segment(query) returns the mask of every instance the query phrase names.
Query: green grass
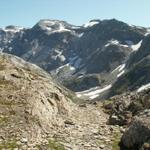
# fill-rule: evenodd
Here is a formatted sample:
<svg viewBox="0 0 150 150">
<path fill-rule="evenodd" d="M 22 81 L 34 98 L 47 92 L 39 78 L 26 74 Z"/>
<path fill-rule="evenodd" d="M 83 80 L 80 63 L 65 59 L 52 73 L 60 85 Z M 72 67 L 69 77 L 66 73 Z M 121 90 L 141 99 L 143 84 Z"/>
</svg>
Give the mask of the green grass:
<svg viewBox="0 0 150 150">
<path fill-rule="evenodd" d="M 12 140 L 8 141 L 0 143 L 0 150 L 8 149 L 13 150 L 15 149 L 13 148 L 19 148 L 19 145 L 17 145 L 16 140 Z"/>
<path fill-rule="evenodd" d="M 121 137 L 120 133 L 115 133 L 113 139 L 114 139 L 112 143 L 112 150 L 120 150 L 120 146 L 119 145 Z"/>
<path fill-rule="evenodd" d="M 47 150 L 65 150 L 64 146 L 57 141 L 55 140 L 49 140 L 47 145 L 43 146 L 47 148 Z M 39 145 L 37 146 L 39 150 L 43 150 L 42 146 Z"/>
<path fill-rule="evenodd" d="M 64 146 L 56 141 L 50 140 L 49 139 L 48 147 L 54 150 L 65 150 Z"/>
</svg>

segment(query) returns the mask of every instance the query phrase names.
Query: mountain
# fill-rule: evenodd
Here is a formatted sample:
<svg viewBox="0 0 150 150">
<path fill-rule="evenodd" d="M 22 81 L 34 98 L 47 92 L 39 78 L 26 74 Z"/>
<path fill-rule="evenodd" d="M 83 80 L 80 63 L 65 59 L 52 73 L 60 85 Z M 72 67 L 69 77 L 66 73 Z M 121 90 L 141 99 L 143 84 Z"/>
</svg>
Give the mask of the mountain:
<svg viewBox="0 0 150 150">
<path fill-rule="evenodd" d="M 148 34 L 150 33 L 150 29 L 142 27 L 134 26 L 129 25 L 123 22 L 119 21 L 115 19 L 107 20 L 92 20 L 88 23 L 81 26 L 75 26 L 68 23 L 64 21 L 54 20 L 44 19 L 46 20 L 41 20 L 35 25 L 31 28 L 23 28 L 15 26 L 9 26 L 4 29 L 0 29 L 0 45 L 1 51 L 19 56 L 25 60 L 38 65 L 51 74 L 53 77 L 55 79 L 68 88 L 76 92 L 81 92 L 77 96 L 88 99 L 92 96 L 93 100 L 93 91 L 96 93 L 94 98 L 100 96 L 101 98 L 107 95 L 113 95 L 113 84 L 115 88 L 122 78 L 118 78 L 122 76 L 125 70 L 127 71 L 131 69 L 131 66 L 141 59 L 147 55 L 148 46 L 145 51 L 146 38 L 148 41 Z M 146 83 L 140 82 L 139 86 Z M 112 86 L 112 89 L 109 94 L 109 90 Z M 134 87 L 130 89 L 136 89 L 135 85 Z M 140 51 L 142 52 L 138 52 L 139 47 Z M 140 46 L 144 47 L 140 48 Z"/>
</svg>

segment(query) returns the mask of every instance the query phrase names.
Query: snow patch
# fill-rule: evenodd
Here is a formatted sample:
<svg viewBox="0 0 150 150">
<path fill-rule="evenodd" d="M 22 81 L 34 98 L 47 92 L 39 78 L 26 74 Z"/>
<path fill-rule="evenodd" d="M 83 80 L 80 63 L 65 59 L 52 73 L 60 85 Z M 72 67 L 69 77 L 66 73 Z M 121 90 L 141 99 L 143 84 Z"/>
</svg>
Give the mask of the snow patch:
<svg viewBox="0 0 150 150">
<path fill-rule="evenodd" d="M 124 70 L 120 72 L 117 76 L 117 78 L 118 78 L 124 74 L 126 72 Z"/>
<path fill-rule="evenodd" d="M 107 47 L 111 45 L 116 45 L 124 47 L 129 47 L 129 45 L 122 44 L 117 40 L 112 40 L 108 41 L 108 43 L 103 47 Z"/>
<path fill-rule="evenodd" d="M 56 49 L 54 50 L 57 54 L 57 55 L 52 57 L 55 61 L 58 57 L 63 63 L 66 59 L 65 57 L 62 53 L 64 52 L 62 51 L 60 51 Z"/>
<path fill-rule="evenodd" d="M 143 40 L 142 40 L 135 44 L 131 41 L 129 40 L 124 41 L 128 44 L 128 47 L 132 48 L 133 51 L 137 51 L 141 46 Z"/>
<path fill-rule="evenodd" d="M 73 26 L 70 28 L 75 29 L 80 29 L 82 27 L 80 26 Z"/>
<path fill-rule="evenodd" d="M 21 27 L 15 27 L 13 28 L 8 28 L 2 29 L 6 32 L 10 32 L 15 33 L 19 32 L 25 28 Z"/>
<path fill-rule="evenodd" d="M 97 87 L 91 88 L 88 90 L 83 91 L 79 92 L 76 92 L 77 97 L 81 97 L 84 96 L 89 97 L 90 100 L 95 99 L 97 97 L 103 92 L 111 88 L 112 86 L 113 85 L 108 85 L 103 88 Z"/>
<path fill-rule="evenodd" d="M 118 78 L 124 74 L 125 73 L 125 69 L 124 71 L 126 64 L 121 64 L 123 65 L 120 65 L 111 72 L 112 73 L 118 74 L 116 75 L 117 77 Z"/>
<path fill-rule="evenodd" d="M 150 88 L 150 83 L 147 84 L 142 86 L 137 90 L 137 92 L 141 92 L 142 91 Z"/>
<path fill-rule="evenodd" d="M 108 42 L 105 46 L 106 47 L 110 46 L 111 45 L 119 45 L 119 41 L 117 40 L 112 40 Z"/>
<path fill-rule="evenodd" d="M 69 64 L 66 64 L 62 66 L 61 66 L 58 68 L 57 68 L 55 72 L 56 72 L 57 75 L 60 71 L 61 72 L 62 69 L 63 71 L 66 67 L 66 72 L 65 73 L 66 75 L 69 74 L 73 73 L 75 70 L 75 68 L 68 63 Z"/>
<path fill-rule="evenodd" d="M 85 33 L 81 33 L 76 35 L 79 37 L 80 39 L 84 34 Z"/>
<path fill-rule="evenodd" d="M 94 26 L 95 25 L 100 23 L 97 21 L 92 21 L 90 22 L 89 22 L 85 24 L 84 25 L 85 28 Z"/>
<path fill-rule="evenodd" d="M 84 77 L 85 76 L 82 75 L 78 76 L 78 79 L 80 79 Z"/>
<path fill-rule="evenodd" d="M 126 64 L 121 64 L 123 65 L 120 65 L 111 72 L 112 73 L 116 72 L 114 71 L 119 71 L 119 72 L 123 70 L 125 68 Z"/>
<path fill-rule="evenodd" d="M 57 33 L 62 32 L 71 32 L 71 30 L 67 29 L 66 28 L 64 24 L 56 20 L 42 20 L 40 24 L 41 28 L 44 30 L 49 31 L 50 34 L 53 33 L 59 32 Z"/>
<path fill-rule="evenodd" d="M 123 70 L 124 69 L 126 65 L 125 64 L 121 64 L 123 65 L 120 65 L 119 70 L 119 72 Z"/>
<path fill-rule="evenodd" d="M 131 47 L 133 51 L 137 51 L 141 46 L 143 40 L 140 41 L 136 44 L 131 46 Z"/>
<path fill-rule="evenodd" d="M 147 33 L 145 33 L 145 37 L 146 36 L 150 34 L 150 29 L 147 29 Z"/>
<path fill-rule="evenodd" d="M 71 30 L 67 29 L 61 24 L 60 23 L 59 29 L 54 32 L 71 32 Z"/>
<path fill-rule="evenodd" d="M 98 94 L 90 96 L 90 98 L 91 100 L 96 98 L 100 95 Z"/>
</svg>

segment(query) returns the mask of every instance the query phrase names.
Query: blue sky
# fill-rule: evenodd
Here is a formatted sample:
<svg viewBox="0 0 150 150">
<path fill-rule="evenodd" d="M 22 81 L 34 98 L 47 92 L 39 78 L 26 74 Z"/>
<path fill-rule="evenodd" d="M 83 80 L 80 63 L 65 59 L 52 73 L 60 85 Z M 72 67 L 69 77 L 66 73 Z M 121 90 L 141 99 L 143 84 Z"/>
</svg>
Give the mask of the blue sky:
<svg viewBox="0 0 150 150">
<path fill-rule="evenodd" d="M 27 27 L 31 27 L 37 22 L 41 19 L 55 19 L 64 20 L 72 24 L 79 25 L 81 25 L 87 22 L 92 19 L 106 19 L 115 18 L 121 20 L 130 24 L 145 26 L 150 27 L 150 0 L 0 0 L 0 27 L 3 27 L 12 24 L 14 25 L 18 25 Z"/>
</svg>

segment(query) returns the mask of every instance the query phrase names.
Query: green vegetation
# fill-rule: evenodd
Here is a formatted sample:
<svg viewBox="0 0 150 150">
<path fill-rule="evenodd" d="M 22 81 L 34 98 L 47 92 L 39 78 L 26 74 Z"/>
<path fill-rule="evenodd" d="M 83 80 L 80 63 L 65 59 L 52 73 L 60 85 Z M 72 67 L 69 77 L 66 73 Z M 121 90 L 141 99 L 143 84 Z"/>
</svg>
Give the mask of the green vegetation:
<svg viewBox="0 0 150 150">
<path fill-rule="evenodd" d="M 8 121 L 8 117 L 4 116 L 0 116 L 0 125 L 2 123 L 6 123 Z"/>
<path fill-rule="evenodd" d="M 54 150 L 65 150 L 64 146 L 57 141 L 55 140 L 49 140 L 47 145 L 43 146 L 46 147 L 47 149 Z M 37 146 L 39 150 L 43 150 L 43 147 L 39 145 Z"/>
<path fill-rule="evenodd" d="M 52 149 L 53 150 L 65 150 L 64 146 L 56 141 L 50 140 L 49 139 L 48 147 Z"/>
<path fill-rule="evenodd" d="M 0 144 L 0 150 L 7 149 L 14 150 L 14 148 L 19 148 L 19 145 L 17 145 L 16 140 L 9 140 L 11 141 L 6 141 L 5 143 L 5 141 L 1 143 Z"/>
<path fill-rule="evenodd" d="M 120 146 L 119 145 L 121 137 L 120 133 L 115 133 L 113 139 L 112 146 L 112 150 L 120 150 Z"/>
</svg>

